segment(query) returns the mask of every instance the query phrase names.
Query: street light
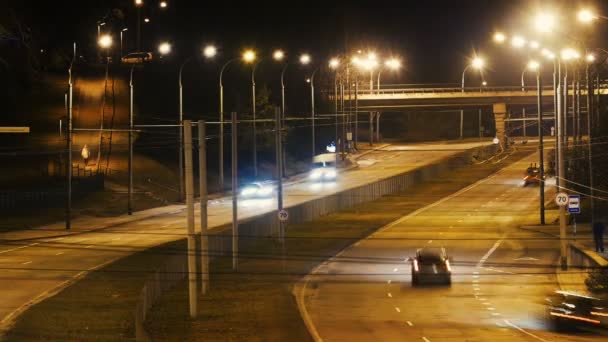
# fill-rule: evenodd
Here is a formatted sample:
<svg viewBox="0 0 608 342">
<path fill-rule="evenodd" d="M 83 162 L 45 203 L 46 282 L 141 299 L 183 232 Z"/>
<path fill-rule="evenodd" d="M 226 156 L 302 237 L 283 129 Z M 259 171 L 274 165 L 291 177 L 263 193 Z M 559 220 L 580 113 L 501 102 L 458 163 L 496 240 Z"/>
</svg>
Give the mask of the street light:
<svg viewBox="0 0 608 342">
<path fill-rule="evenodd" d="M 338 88 L 338 69 L 340 66 L 340 60 L 335 57 L 330 59 L 329 63 L 329 68 L 334 71 L 334 109 L 335 121 L 334 119 L 335 127 L 335 133 L 334 142 L 338 147 Z M 336 166 L 338 163 L 338 157 L 339 153 L 337 150 L 336 155 Z"/>
<path fill-rule="evenodd" d="M 136 6 L 141 7 L 143 4 L 143 0 L 135 0 L 134 2 Z"/>
<path fill-rule="evenodd" d="M 203 50 L 203 54 L 205 58 L 212 58 L 216 56 L 217 54 L 217 48 L 213 45 L 206 45 Z"/>
<path fill-rule="evenodd" d="M 98 38 L 98 44 L 101 48 L 106 49 L 110 48 L 112 44 L 112 38 L 110 35 L 106 34 L 103 35 Z"/>
<path fill-rule="evenodd" d="M 137 27 L 136 34 L 136 48 L 139 53 L 141 50 L 141 9 L 143 5 L 143 0 L 135 0 L 134 2 L 137 9 L 137 24 L 136 29 Z"/>
<path fill-rule="evenodd" d="M 242 57 L 243 61 L 247 63 L 251 63 L 256 59 L 256 55 L 254 51 L 252 50 L 246 50 L 245 52 L 244 50 Z"/>
<path fill-rule="evenodd" d="M 255 78 L 255 71 L 258 63 L 254 63 L 256 60 L 256 55 L 255 51 L 249 49 L 244 51 L 242 57 L 243 61 L 247 64 L 252 64 L 251 80 L 252 88 L 252 107 L 253 129 L 252 133 L 253 137 L 252 141 L 253 143 L 253 150 L 252 148 L 253 156 L 253 161 L 254 177 L 257 177 L 257 137 L 256 114 L 256 101 Z"/>
<path fill-rule="evenodd" d="M 572 48 L 564 48 L 561 52 L 561 57 L 563 60 L 568 61 L 580 58 L 580 53 L 574 49 Z"/>
<path fill-rule="evenodd" d="M 162 55 L 166 55 L 170 53 L 171 51 L 171 44 L 167 42 L 163 42 L 159 44 L 158 49 L 159 53 Z"/>
<path fill-rule="evenodd" d="M 511 40 L 511 45 L 516 48 L 521 48 L 525 46 L 526 42 L 526 41 L 523 37 L 519 36 L 514 36 Z"/>
<path fill-rule="evenodd" d="M 159 4 L 160 8 L 164 9 L 167 8 L 168 5 L 166 1 L 161 1 Z"/>
<path fill-rule="evenodd" d="M 386 60 L 384 64 L 385 67 L 392 71 L 396 71 L 400 69 L 402 65 L 400 60 L 396 58 L 391 58 L 387 60 Z M 379 94 L 380 88 L 380 76 L 382 71 L 382 67 L 378 70 L 377 81 L 377 88 Z"/>
<path fill-rule="evenodd" d="M 123 34 L 127 34 L 124 32 L 128 31 L 128 28 L 123 28 L 120 32 L 120 55 L 122 59 L 123 53 Z"/>
<path fill-rule="evenodd" d="M 538 49 L 540 46 L 540 44 L 536 41 L 530 41 L 529 44 L 530 48 L 534 50 Z"/>
<path fill-rule="evenodd" d="M 310 63 L 311 62 L 311 58 L 310 55 L 306 54 L 302 54 L 300 57 L 300 63 L 304 65 L 306 65 Z"/>
<path fill-rule="evenodd" d="M 536 30 L 537 31 L 543 33 L 548 33 L 552 32 L 555 27 L 555 22 L 556 22 L 555 18 L 556 17 L 551 14 L 543 13 L 537 15 L 534 19 L 534 26 Z"/>
<path fill-rule="evenodd" d="M 471 62 L 471 63 L 467 65 L 463 71 L 462 75 L 461 86 L 461 92 L 463 92 L 463 94 L 465 90 L 464 85 L 465 87 L 465 75 L 467 70 L 471 67 L 475 68 L 481 72 L 485 63 L 483 59 L 477 56 L 475 56 Z M 460 109 L 460 139 L 463 139 L 464 125 L 464 110 Z"/>
<path fill-rule="evenodd" d="M 501 32 L 496 32 L 493 37 L 493 40 L 497 43 L 503 43 L 506 39 L 506 35 Z"/>
<path fill-rule="evenodd" d="M 592 63 L 595 62 L 596 58 L 595 55 L 590 53 L 586 55 L 585 59 L 588 63 Z"/>
<path fill-rule="evenodd" d="M 608 17 L 595 14 L 592 10 L 588 9 L 581 9 L 577 14 L 577 20 L 583 23 L 588 24 L 594 21 L 594 20 L 601 19 L 608 20 Z"/>
<path fill-rule="evenodd" d="M 279 49 L 273 52 L 273 59 L 276 61 L 282 61 L 284 59 L 285 55 L 283 51 Z"/>
<path fill-rule="evenodd" d="M 527 70 L 537 72 L 540 66 L 540 63 L 535 60 L 530 60 L 522 72 L 521 77 L 521 81 L 522 91 L 526 91 L 525 86 L 525 73 Z M 525 121 L 524 124 L 525 126 Z"/>
</svg>

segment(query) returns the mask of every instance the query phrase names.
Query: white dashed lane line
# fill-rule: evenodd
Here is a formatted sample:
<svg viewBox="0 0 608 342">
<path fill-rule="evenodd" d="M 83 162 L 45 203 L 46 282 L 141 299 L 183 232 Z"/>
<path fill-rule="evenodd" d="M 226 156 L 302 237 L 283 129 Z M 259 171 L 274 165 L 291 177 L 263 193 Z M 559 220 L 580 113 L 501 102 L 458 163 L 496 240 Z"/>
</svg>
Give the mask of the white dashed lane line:
<svg viewBox="0 0 608 342">
<path fill-rule="evenodd" d="M 406 321 L 407 325 L 409 326 L 413 326 L 413 323 L 410 321 Z"/>
<path fill-rule="evenodd" d="M 40 244 L 38 243 L 34 243 L 30 244 L 14 248 L 6 250 L 0 251 L 0 254 L 8 253 L 9 252 L 18 250 L 33 246 Z"/>
<path fill-rule="evenodd" d="M 64 252 L 59 252 L 55 253 L 56 257 L 57 256 L 64 254 Z"/>
<path fill-rule="evenodd" d="M 430 340 L 428 338 L 424 337 L 422 337 L 422 340 L 426 342 L 430 342 Z"/>
<path fill-rule="evenodd" d="M 395 311 L 399 313 L 401 312 L 401 311 L 399 307 L 395 307 Z"/>
<path fill-rule="evenodd" d="M 25 261 L 27 262 L 23 262 L 22 265 L 26 265 L 32 263 L 32 261 Z"/>
</svg>

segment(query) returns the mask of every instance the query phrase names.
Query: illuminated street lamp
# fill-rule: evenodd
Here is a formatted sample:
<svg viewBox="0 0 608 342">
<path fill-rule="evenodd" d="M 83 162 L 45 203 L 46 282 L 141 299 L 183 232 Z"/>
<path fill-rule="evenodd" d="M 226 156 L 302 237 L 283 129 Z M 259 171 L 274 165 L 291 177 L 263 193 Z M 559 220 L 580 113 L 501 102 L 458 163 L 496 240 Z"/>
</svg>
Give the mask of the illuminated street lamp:
<svg viewBox="0 0 608 342">
<path fill-rule="evenodd" d="M 123 34 L 126 34 L 126 31 L 128 31 L 128 28 L 123 28 L 120 32 L 120 55 L 122 59 L 123 53 Z"/>
<path fill-rule="evenodd" d="M 282 61 L 284 59 L 285 55 L 283 51 L 279 49 L 273 52 L 273 59 L 276 61 Z"/>
<path fill-rule="evenodd" d="M 511 45 L 516 48 L 521 48 L 525 46 L 526 42 L 526 41 L 523 37 L 519 36 L 514 36 L 511 40 Z"/>
<path fill-rule="evenodd" d="M 586 55 L 585 59 L 588 63 L 592 63 L 595 62 L 596 58 L 596 56 L 594 54 L 590 53 Z"/>
<path fill-rule="evenodd" d="M 573 60 L 580 58 L 580 54 L 579 52 L 572 48 L 566 48 L 561 51 L 561 57 L 564 61 L 568 61 Z"/>
<path fill-rule="evenodd" d="M 334 109 L 335 121 L 334 119 L 335 127 L 335 134 L 334 141 L 337 147 L 339 145 L 338 142 L 338 69 L 340 66 L 340 60 L 337 57 L 331 58 L 328 64 L 330 69 L 334 71 Z M 338 153 L 336 153 L 336 166 L 338 162 Z"/>
<path fill-rule="evenodd" d="M 306 54 L 302 54 L 299 59 L 301 64 L 306 65 L 310 63 L 311 62 L 311 58 L 310 55 Z"/>
<path fill-rule="evenodd" d="M 471 62 L 469 65 L 467 65 L 463 71 L 462 76 L 461 87 L 461 91 L 464 92 L 465 78 L 465 74 L 467 70 L 471 67 L 481 71 L 482 70 L 485 63 L 483 59 L 479 57 L 475 57 Z"/>
<path fill-rule="evenodd" d="M 601 19 L 608 20 L 608 17 L 595 14 L 592 10 L 588 9 L 582 9 L 577 13 L 577 17 L 578 21 L 583 23 L 588 24 L 594 21 L 594 20 Z"/>
<path fill-rule="evenodd" d="M 534 72 L 538 71 L 539 67 L 540 67 L 540 63 L 535 60 L 530 60 L 526 66 L 523 70 L 521 76 L 521 81 L 522 91 L 526 91 L 525 86 L 525 72 L 529 70 L 530 71 L 534 71 Z"/>
<path fill-rule="evenodd" d="M 496 32 L 493 37 L 494 41 L 499 44 L 505 42 L 506 38 L 505 34 L 504 34 L 501 32 Z"/>
<path fill-rule="evenodd" d="M 101 48 L 106 49 L 110 48 L 112 44 L 112 38 L 110 35 L 106 34 L 102 35 L 101 35 L 98 40 L 98 44 Z"/>
<path fill-rule="evenodd" d="M 329 67 L 333 70 L 335 70 L 339 67 L 340 63 L 339 59 L 337 58 L 332 58 L 329 62 Z"/>
<path fill-rule="evenodd" d="M 167 42 L 163 42 L 159 44 L 158 49 L 159 53 L 162 55 L 166 55 L 170 53 L 171 51 L 171 44 Z"/>
<path fill-rule="evenodd" d="M 159 4 L 160 8 L 164 9 L 168 7 L 168 5 L 166 1 L 161 1 Z"/>
<path fill-rule="evenodd" d="M 136 38 L 136 47 L 138 52 L 142 51 L 141 50 L 141 9 L 143 5 L 143 0 L 134 0 L 134 3 L 137 9 L 137 24 L 136 29 L 137 27 Z"/>
<path fill-rule="evenodd" d="M 251 80 L 252 90 L 252 109 L 253 127 L 252 133 L 253 137 L 252 141 L 253 145 L 252 154 L 253 152 L 253 161 L 254 177 L 257 177 L 258 174 L 257 169 L 257 136 L 256 113 L 256 100 L 255 77 L 255 73 L 258 62 L 256 62 L 256 54 L 254 50 L 248 49 L 243 52 L 242 59 L 244 63 L 248 64 L 252 64 Z"/>
<path fill-rule="evenodd" d="M 206 58 L 212 58 L 216 56 L 217 54 L 217 48 L 213 45 L 208 45 L 204 47 L 203 52 L 203 56 Z"/>
<path fill-rule="evenodd" d="M 391 58 L 387 60 L 386 60 L 384 64 L 385 67 L 392 71 L 396 71 L 400 69 L 402 65 L 400 60 L 396 58 Z M 378 94 L 380 91 L 380 76 L 383 68 L 379 68 L 377 78 L 377 88 Z"/>
<path fill-rule="evenodd" d="M 534 50 L 537 50 L 540 46 L 540 44 L 536 41 L 530 41 L 529 44 L 530 48 Z"/>
<path fill-rule="evenodd" d="M 541 13 L 534 18 L 534 26 L 537 32 L 545 33 L 549 33 L 553 31 L 554 30 L 556 21 L 554 16 L 552 14 L 542 13 Z"/>
<path fill-rule="evenodd" d="M 150 19 L 146 17 L 144 20 L 145 23 L 149 23 L 150 21 Z"/>
</svg>

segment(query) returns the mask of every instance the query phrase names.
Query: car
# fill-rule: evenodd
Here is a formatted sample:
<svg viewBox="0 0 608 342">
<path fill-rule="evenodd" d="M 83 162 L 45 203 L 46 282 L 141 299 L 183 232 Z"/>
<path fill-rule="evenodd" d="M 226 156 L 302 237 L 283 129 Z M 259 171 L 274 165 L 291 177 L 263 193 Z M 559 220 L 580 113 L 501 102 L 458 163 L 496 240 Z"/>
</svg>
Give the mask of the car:
<svg viewBox="0 0 608 342">
<path fill-rule="evenodd" d="M 417 286 L 426 283 L 437 283 L 447 285 L 451 285 L 451 275 L 452 271 L 449 257 L 447 255 L 445 248 L 441 247 L 426 247 L 417 249 L 415 257 L 411 258 L 411 265 L 412 285 Z"/>
<path fill-rule="evenodd" d="M 272 198 L 274 190 L 272 185 L 266 183 L 260 182 L 253 182 L 243 187 L 240 193 L 241 197 L 247 199 L 257 199 Z"/>
<path fill-rule="evenodd" d="M 146 62 L 149 62 L 153 60 L 153 56 L 151 52 L 136 52 L 134 53 L 130 53 L 121 58 L 122 63 L 127 64 L 142 64 Z"/>
<path fill-rule="evenodd" d="M 309 177 L 312 181 L 319 182 L 332 182 L 336 180 L 337 176 L 336 161 L 336 157 L 334 153 L 327 153 L 315 156 L 313 160 L 313 168 L 310 173 Z"/>
<path fill-rule="evenodd" d="M 523 179 L 524 182 L 523 185 L 525 187 L 529 185 L 536 185 L 540 183 L 541 179 L 540 174 L 540 170 L 536 165 L 532 166 L 531 164 L 531 166 L 527 168 L 525 175 Z"/>
<path fill-rule="evenodd" d="M 573 327 L 586 328 L 591 328 L 608 327 L 608 301 L 567 291 L 556 291 L 546 298 L 546 316 L 556 330 L 560 330 Z"/>
</svg>

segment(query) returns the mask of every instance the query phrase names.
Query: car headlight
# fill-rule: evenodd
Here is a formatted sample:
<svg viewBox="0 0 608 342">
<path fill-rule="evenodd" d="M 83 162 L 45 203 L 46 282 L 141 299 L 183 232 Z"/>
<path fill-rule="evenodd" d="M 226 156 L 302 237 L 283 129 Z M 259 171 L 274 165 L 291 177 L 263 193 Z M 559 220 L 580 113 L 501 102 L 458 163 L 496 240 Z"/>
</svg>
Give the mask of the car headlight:
<svg viewBox="0 0 608 342">
<path fill-rule="evenodd" d="M 328 179 L 332 179 L 336 178 L 337 174 L 335 170 L 329 170 L 331 171 L 327 171 L 324 176 Z"/>
<path fill-rule="evenodd" d="M 250 187 L 246 188 L 245 188 L 241 191 L 241 195 L 246 196 L 251 196 L 256 194 L 257 193 L 257 189 Z"/>
<path fill-rule="evenodd" d="M 320 178 L 322 175 L 322 174 L 319 170 L 315 170 L 311 172 L 310 177 L 310 178 L 315 180 Z"/>
<path fill-rule="evenodd" d="M 273 190 L 272 187 L 261 187 L 263 188 L 259 189 L 259 194 L 262 195 L 267 195 L 271 194 Z"/>
</svg>

